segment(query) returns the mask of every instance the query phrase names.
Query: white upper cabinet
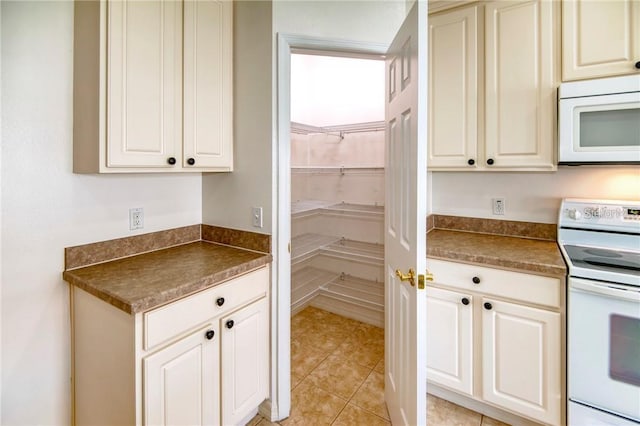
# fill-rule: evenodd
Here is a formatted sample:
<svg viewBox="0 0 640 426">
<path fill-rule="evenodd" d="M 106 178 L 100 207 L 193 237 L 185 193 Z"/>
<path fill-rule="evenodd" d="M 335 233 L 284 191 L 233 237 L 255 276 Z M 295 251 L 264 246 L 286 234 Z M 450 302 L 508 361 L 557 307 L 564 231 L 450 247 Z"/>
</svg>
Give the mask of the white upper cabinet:
<svg viewBox="0 0 640 426">
<path fill-rule="evenodd" d="M 640 1 L 636 0 L 595 1 L 591 0 L 563 0 L 562 5 L 562 45 L 563 53 L 562 80 L 566 81 L 640 73 Z"/>
<path fill-rule="evenodd" d="M 552 170 L 556 168 L 555 119 L 557 106 L 555 68 L 557 50 L 554 46 L 559 35 L 555 23 L 559 16 L 558 2 L 534 0 L 530 1 L 494 1 L 487 4 L 485 11 L 485 58 L 486 62 L 485 91 L 485 164 L 492 168 L 499 168 Z"/>
<path fill-rule="evenodd" d="M 106 120 L 106 167 L 166 167 L 168 157 L 180 157 L 181 136 L 182 32 L 182 6 L 180 2 L 136 1 L 114 1 L 107 3 L 107 46 L 106 97 L 107 101 Z"/>
<path fill-rule="evenodd" d="M 434 16 L 429 18 L 429 106 L 429 120 L 428 167 L 463 167 L 476 165 L 478 144 L 478 26 L 480 7 L 474 6 Z"/>
<path fill-rule="evenodd" d="M 232 1 L 200 0 L 184 2 L 184 99 L 183 166 L 187 167 L 223 169 L 231 167 L 233 161 L 232 130 L 233 119 L 232 114 L 233 87 L 232 80 Z"/>
<path fill-rule="evenodd" d="M 430 38 L 429 148 L 428 167 L 432 170 L 481 170 L 548 171 L 556 169 L 556 89 L 559 71 L 559 2 L 540 0 L 514 0 L 485 2 L 436 14 L 429 16 Z"/>
<path fill-rule="evenodd" d="M 89 173 L 212 171 L 231 171 L 233 158 L 232 135 L 232 2 L 213 0 L 191 1 L 138 1 L 134 0 L 112 1 L 75 1 L 74 82 L 74 173 Z"/>
</svg>

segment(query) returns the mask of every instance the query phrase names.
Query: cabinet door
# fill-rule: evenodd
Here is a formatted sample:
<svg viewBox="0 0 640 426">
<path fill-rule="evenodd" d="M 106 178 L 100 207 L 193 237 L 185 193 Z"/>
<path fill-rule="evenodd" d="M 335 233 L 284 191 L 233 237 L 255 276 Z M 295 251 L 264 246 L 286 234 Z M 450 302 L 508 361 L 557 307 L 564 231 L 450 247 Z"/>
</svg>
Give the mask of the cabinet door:
<svg viewBox="0 0 640 426">
<path fill-rule="evenodd" d="M 222 425 L 238 424 L 267 397 L 269 374 L 269 324 L 267 299 L 263 298 L 222 319 L 221 324 L 222 390 Z"/>
<path fill-rule="evenodd" d="M 597 1 L 572 0 L 563 0 L 562 5 L 562 21 L 563 81 L 640 73 L 640 69 L 636 68 L 635 64 L 640 61 L 640 2 L 635 0 Z"/>
<path fill-rule="evenodd" d="M 483 399 L 505 408 L 545 423 L 556 425 L 560 423 L 561 409 L 561 349 L 560 314 L 516 304 L 483 298 L 482 329 Z"/>
<path fill-rule="evenodd" d="M 180 148 L 182 144 L 182 3 L 177 1 L 108 1 L 107 56 L 107 144 L 107 167 L 171 167 L 167 160 L 172 157 L 180 161 Z"/>
<path fill-rule="evenodd" d="M 542 0 L 495 1 L 487 3 L 485 11 L 485 57 L 486 61 L 485 94 L 485 147 L 486 163 L 489 168 L 542 169 L 555 170 L 555 124 L 556 99 L 555 86 L 558 21 L 559 17 L 559 2 Z"/>
<path fill-rule="evenodd" d="M 232 140 L 232 103 L 233 93 L 232 70 L 232 18 L 233 2 L 225 0 L 187 0 L 184 4 L 184 136 L 183 143 L 185 168 L 231 170 L 233 157 Z"/>
<path fill-rule="evenodd" d="M 477 167 L 478 91 L 478 16 L 481 9 L 478 5 L 429 17 L 429 121 L 428 168 L 473 168 Z"/>
<path fill-rule="evenodd" d="M 473 351 L 472 315 L 473 303 L 472 297 L 461 293 L 427 287 L 427 379 L 433 382 L 464 393 L 470 395 L 473 391 L 472 367 Z"/>
<path fill-rule="evenodd" d="M 144 424 L 149 425 L 211 425 L 219 423 L 219 355 L 218 330 L 215 325 L 208 325 L 164 349 L 143 359 Z M 215 332 L 212 338 L 206 334 L 211 331 Z"/>
</svg>

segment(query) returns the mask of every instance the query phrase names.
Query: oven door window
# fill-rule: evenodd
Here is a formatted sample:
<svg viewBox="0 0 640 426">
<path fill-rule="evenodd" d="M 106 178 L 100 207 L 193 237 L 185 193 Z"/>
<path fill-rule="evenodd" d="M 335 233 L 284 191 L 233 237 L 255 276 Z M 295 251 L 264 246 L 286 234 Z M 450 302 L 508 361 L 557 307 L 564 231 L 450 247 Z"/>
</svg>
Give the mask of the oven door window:
<svg viewBox="0 0 640 426">
<path fill-rule="evenodd" d="M 640 319 L 614 314 L 610 315 L 610 363 L 609 374 L 611 379 L 626 383 L 640 387 Z"/>
</svg>

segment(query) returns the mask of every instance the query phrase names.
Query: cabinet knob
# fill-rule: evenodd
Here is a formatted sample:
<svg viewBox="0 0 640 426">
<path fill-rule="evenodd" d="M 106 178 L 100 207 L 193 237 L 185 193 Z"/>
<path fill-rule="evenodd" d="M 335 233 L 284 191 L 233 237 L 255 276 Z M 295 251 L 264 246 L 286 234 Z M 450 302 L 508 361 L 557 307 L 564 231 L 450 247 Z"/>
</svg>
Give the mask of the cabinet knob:
<svg viewBox="0 0 640 426">
<path fill-rule="evenodd" d="M 465 297 L 461 299 L 462 304 L 465 305 L 469 305 L 470 302 L 468 298 Z"/>
<path fill-rule="evenodd" d="M 488 165 L 493 165 L 494 163 L 494 159 L 490 158 L 488 159 L 486 160 L 488 161 L 486 161 Z"/>
<path fill-rule="evenodd" d="M 469 163 L 467 164 L 471 166 L 475 164 L 475 160 L 474 159 L 470 159 L 466 162 Z"/>
<path fill-rule="evenodd" d="M 234 324 L 234 321 L 232 320 L 228 320 L 226 323 L 226 327 L 229 329 L 233 328 Z"/>
<path fill-rule="evenodd" d="M 170 165 L 175 165 L 176 163 L 176 158 L 174 157 L 170 157 L 167 159 L 167 163 Z"/>
<path fill-rule="evenodd" d="M 195 159 L 193 158 L 189 158 L 187 161 L 188 164 L 190 165 L 194 165 L 195 163 Z"/>
<path fill-rule="evenodd" d="M 472 278 L 472 282 L 475 284 L 479 284 L 481 281 L 479 277 L 475 276 Z"/>
<path fill-rule="evenodd" d="M 225 304 L 225 299 L 222 297 L 221 297 L 216 300 L 217 307 L 218 306 L 223 306 L 224 302 Z"/>
<path fill-rule="evenodd" d="M 492 304 L 488 302 L 485 302 L 484 304 L 484 308 L 488 310 L 491 310 L 492 308 Z"/>
<path fill-rule="evenodd" d="M 636 69 L 640 69 L 640 61 L 639 61 L 635 63 L 635 67 Z"/>
<path fill-rule="evenodd" d="M 214 330 L 207 330 L 205 334 L 206 339 L 211 340 L 215 335 L 215 334 Z"/>
</svg>

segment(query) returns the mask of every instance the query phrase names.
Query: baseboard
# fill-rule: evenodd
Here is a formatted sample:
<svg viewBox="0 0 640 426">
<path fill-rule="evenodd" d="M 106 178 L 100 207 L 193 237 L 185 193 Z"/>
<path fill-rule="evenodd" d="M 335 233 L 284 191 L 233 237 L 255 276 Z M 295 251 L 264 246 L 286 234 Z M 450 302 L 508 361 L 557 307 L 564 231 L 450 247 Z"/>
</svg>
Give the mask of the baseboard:
<svg viewBox="0 0 640 426">
<path fill-rule="evenodd" d="M 270 399 L 266 399 L 258 408 L 258 411 L 261 416 L 267 419 L 271 422 L 276 422 L 283 419 L 278 419 L 278 412 L 277 407 Z"/>
<path fill-rule="evenodd" d="M 513 426 L 539 426 L 541 423 L 538 423 L 484 403 L 430 383 L 427 383 L 427 393 L 446 400 L 455 404 L 482 414 Z"/>
</svg>

